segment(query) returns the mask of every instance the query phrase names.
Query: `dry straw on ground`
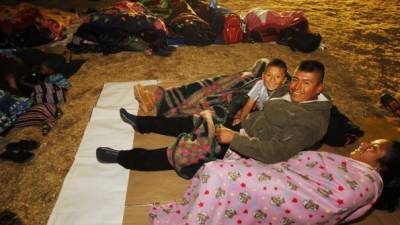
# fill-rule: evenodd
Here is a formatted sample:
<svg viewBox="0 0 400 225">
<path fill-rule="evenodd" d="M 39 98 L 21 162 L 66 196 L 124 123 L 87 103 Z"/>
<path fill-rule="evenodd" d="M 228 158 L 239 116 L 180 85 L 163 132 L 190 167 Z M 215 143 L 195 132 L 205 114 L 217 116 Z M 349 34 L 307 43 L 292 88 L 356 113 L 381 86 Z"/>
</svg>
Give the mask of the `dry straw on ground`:
<svg viewBox="0 0 400 225">
<path fill-rule="evenodd" d="M 45 224 L 55 203 L 64 178 L 72 163 L 91 113 L 104 83 L 109 82 L 156 79 L 166 83 L 182 83 L 221 74 L 228 74 L 239 71 L 252 65 L 258 58 L 265 57 L 271 58 L 278 57 L 284 59 L 288 64 L 291 72 L 302 59 L 317 59 L 324 63 L 327 69 L 326 83 L 327 91 L 339 108 L 353 118 L 389 115 L 379 107 L 379 95 L 387 91 L 394 95 L 399 88 L 399 51 L 398 22 L 399 9 L 395 0 L 380 2 L 375 6 L 360 0 L 349 3 L 345 1 L 263 1 L 259 0 L 249 1 L 226 0 L 219 3 L 238 11 L 244 11 L 254 7 L 259 7 L 280 10 L 300 9 L 305 11 L 314 31 L 320 32 L 327 47 L 327 51 L 317 51 L 311 54 L 305 54 L 294 52 L 285 47 L 265 43 L 249 44 L 244 43 L 233 45 L 212 45 L 204 47 L 181 47 L 169 57 L 165 58 L 156 56 L 148 57 L 141 53 L 123 52 L 111 55 L 89 54 L 74 57 L 86 58 L 88 60 L 70 80 L 73 85 L 68 94 L 68 102 L 62 106 L 64 114 L 55 127 L 46 137 L 42 137 L 38 128 L 15 130 L 5 137 L 0 137 L 1 148 L 8 142 L 24 138 L 39 140 L 42 145 L 35 152 L 35 158 L 30 162 L 20 165 L 4 161 L 0 161 L 0 209 L 9 208 L 18 213 L 26 224 L 36 225 Z M 33 1 L 39 4 L 67 9 L 73 7 L 79 10 L 94 6 L 89 4 L 107 5 L 107 2 L 65 1 Z M 399 126 L 399 120 L 391 121 Z M 50 50 L 61 52 L 60 48 Z M 381 15 L 375 14 L 379 10 Z M 369 20 L 375 24 L 368 24 Z"/>
</svg>

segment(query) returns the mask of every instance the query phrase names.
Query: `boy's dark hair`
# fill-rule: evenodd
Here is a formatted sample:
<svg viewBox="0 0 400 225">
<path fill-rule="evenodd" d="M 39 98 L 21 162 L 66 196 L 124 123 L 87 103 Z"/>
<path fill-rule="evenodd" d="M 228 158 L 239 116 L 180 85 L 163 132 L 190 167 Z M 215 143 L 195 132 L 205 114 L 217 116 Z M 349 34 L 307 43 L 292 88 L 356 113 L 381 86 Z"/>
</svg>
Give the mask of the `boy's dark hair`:
<svg viewBox="0 0 400 225">
<path fill-rule="evenodd" d="M 267 65 L 267 67 L 271 66 L 275 66 L 281 68 L 286 70 L 284 71 L 287 71 L 287 67 L 286 63 L 282 60 L 278 58 L 275 58 L 271 60 Z"/>
<path fill-rule="evenodd" d="M 383 210 L 393 211 L 399 206 L 400 194 L 400 142 L 396 141 L 392 141 L 392 143 L 390 147 L 386 153 L 385 156 L 379 159 L 380 168 L 379 172 L 382 178 L 383 182 L 383 189 L 381 194 L 375 205 L 375 208 Z"/>
<path fill-rule="evenodd" d="M 290 81 L 291 79 L 291 74 L 288 72 L 287 65 L 284 61 L 278 58 L 275 58 L 271 60 L 266 66 L 267 69 L 270 66 L 275 66 L 279 68 L 281 68 L 285 70 L 285 75 L 287 79 L 287 81 Z"/>
<path fill-rule="evenodd" d="M 298 66 L 296 70 L 298 71 L 309 72 L 316 72 L 320 75 L 319 78 L 319 83 L 322 83 L 324 79 L 325 72 L 325 68 L 323 64 L 318 61 L 314 60 L 303 60 L 305 61 L 301 61 L 300 65 Z"/>
</svg>

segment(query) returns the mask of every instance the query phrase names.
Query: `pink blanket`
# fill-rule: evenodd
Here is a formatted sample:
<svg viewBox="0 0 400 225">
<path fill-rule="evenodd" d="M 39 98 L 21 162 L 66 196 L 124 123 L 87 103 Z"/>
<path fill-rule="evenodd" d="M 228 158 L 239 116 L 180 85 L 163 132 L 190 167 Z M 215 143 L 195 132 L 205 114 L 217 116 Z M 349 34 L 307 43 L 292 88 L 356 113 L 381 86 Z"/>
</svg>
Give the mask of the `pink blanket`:
<svg viewBox="0 0 400 225">
<path fill-rule="evenodd" d="M 214 224 L 240 225 L 265 224 L 336 224 L 358 218 L 369 210 L 380 194 L 382 187 L 382 182 L 378 173 L 367 165 L 342 156 L 330 153 L 310 151 L 305 151 L 285 162 L 267 165 L 251 159 L 243 159 L 232 153 L 226 159 L 207 163 L 198 172 L 184 195 L 182 201 L 165 204 L 154 204 L 149 210 L 149 214 L 152 219 L 153 224 L 199 225 Z"/>
</svg>

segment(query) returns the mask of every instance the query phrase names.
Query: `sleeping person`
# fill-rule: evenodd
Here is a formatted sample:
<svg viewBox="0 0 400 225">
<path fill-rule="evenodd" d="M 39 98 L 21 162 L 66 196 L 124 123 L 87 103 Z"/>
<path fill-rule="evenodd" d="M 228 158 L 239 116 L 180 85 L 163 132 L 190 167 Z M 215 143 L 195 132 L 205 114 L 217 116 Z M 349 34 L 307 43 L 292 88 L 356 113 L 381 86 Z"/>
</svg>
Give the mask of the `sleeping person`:
<svg viewBox="0 0 400 225">
<path fill-rule="evenodd" d="M 154 224 L 239 224 L 243 225 L 264 224 L 339 224 L 359 218 L 373 207 L 386 210 L 392 211 L 398 206 L 400 191 L 400 142 L 381 139 L 366 143 L 362 143 L 347 157 L 328 152 L 304 151 L 299 153 L 288 160 L 272 164 L 265 164 L 253 159 L 245 159 L 233 152 L 227 153 L 225 159 L 206 163 L 198 172 L 192 180 L 192 184 L 186 191 L 181 202 L 175 202 L 152 205 L 149 209 L 149 214 Z"/>
</svg>

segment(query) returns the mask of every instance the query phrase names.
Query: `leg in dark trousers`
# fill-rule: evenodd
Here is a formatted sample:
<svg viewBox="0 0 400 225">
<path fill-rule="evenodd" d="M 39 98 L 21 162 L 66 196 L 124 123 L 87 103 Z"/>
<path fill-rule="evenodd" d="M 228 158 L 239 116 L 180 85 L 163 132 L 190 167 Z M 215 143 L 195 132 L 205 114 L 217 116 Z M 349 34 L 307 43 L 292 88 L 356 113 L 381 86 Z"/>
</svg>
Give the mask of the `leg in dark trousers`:
<svg viewBox="0 0 400 225">
<path fill-rule="evenodd" d="M 139 131 L 143 133 L 148 133 L 152 132 L 165 135 L 172 136 L 177 136 L 184 132 L 188 133 L 192 132 L 194 128 L 193 121 L 193 116 L 181 117 L 176 117 L 170 118 L 159 116 L 156 117 L 152 116 L 137 116 L 137 123 Z"/>
<path fill-rule="evenodd" d="M 166 149 L 168 148 L 164 148 L 152 150 L 148 150 L 140 148 L 133 148 L 135 149 L 124 151 L 120 151 L 118 155 L 118 163 L 122 166 L 127 169 L 142 171 L 151 171 L 172 170 L 173 168 L 169 163 L 167 158 Z"/>
</svg>

